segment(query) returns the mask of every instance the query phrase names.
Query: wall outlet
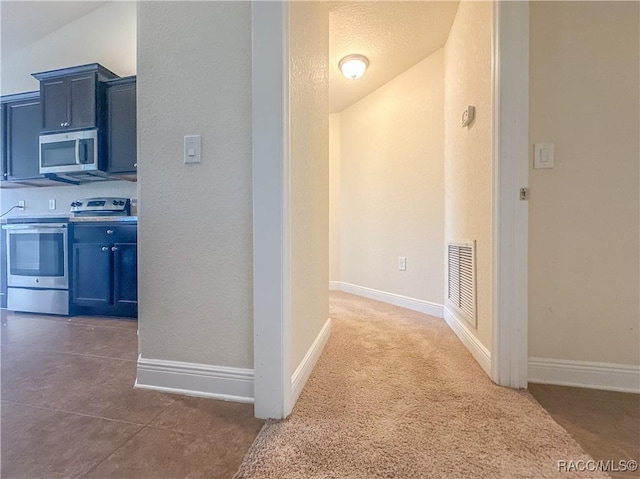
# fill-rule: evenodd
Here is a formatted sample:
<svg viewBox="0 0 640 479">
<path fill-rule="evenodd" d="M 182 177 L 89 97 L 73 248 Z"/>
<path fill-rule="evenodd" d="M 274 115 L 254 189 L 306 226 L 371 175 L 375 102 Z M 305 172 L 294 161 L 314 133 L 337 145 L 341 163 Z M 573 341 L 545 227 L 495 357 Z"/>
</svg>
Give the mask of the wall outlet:
<svg viewBox="0 0 640 479">
<path fill-rule="evenodd" d="M 406 257 L 399 257 L 398 260 L 398 269 L 401 271 L 406 271 Z"/>
<path fill-rule="evenodd" d="M 49 210 L 55 210 L 56 208 L 56 200 L 54 199 L 50 199 L 49 202 Z"/>
<path fill-rule="evenodd" d="M 18 207 L 23 210 L 25 209 L 25 201 L 23 200 L 19 200 L 18 203 Z"/>
</svg>

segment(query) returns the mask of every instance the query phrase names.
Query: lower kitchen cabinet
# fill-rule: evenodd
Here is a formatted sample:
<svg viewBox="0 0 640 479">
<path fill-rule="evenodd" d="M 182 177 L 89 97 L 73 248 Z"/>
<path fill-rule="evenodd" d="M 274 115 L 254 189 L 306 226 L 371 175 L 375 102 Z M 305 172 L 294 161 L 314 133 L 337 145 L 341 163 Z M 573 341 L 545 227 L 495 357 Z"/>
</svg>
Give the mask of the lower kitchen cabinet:
<svg viewBox="0 0 640 479">
<path fill-rule="evenodd" d="M 93 314 L 114 316 L 137 317 L 137 241 L 136 226 L 132 225 L 97 224 L 93 223 L 91 225 L 77 224 L 73 227 L 72 266 L 72 306 L 75 314 Z M 114 242 L 104 242 L 112 237 Z"/>
</svg>

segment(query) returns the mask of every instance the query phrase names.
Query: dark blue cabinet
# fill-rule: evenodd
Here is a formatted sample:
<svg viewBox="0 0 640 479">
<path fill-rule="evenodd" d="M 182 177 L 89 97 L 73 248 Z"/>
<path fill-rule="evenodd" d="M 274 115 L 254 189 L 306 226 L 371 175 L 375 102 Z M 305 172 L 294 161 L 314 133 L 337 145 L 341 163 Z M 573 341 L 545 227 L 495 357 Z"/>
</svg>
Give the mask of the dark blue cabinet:
<svg viewBox="0 0 640 479">
<path fill-rule="evenodd" d="M 71 295 L 74 314 L 78 314 L 137 317 L 137 226 L 105 222 L 88 224 L 78 223 L 73 226 L 72 282 Z"/>
<path fill-rule="evenodd" d="M 104 106 L 104 92 L 103 81 L 119 77 L 98 63 L 84 65 L 31 74 L 40 82 L 40 94 L 42 101 L 40 124 L 42 132 L 51 132 L 91 128 L 103 129 L 106 114 Z"/>
<path fill-rule="evenodd" d="M 73 283 L 72 294 L 73 302 L 76 306 L 96 308 L 109 308 L 111 304 L 112 291 L 111 266 L 112 260 L 111 245 L 103 243 L 75 243 L 73 247 Z"/>
<path fill-rule="evenodd" d="M 136 117 L 136 76 L 106 81 L 107 113 L 107 131 L 108 171 L 113 174 L 135 173 L 137 168 L 137 143 L 136 134 L 137 130 Z"/>
<path fill-rule="evenodd" d="M 19 180 L 44 178 L 39 172 L 39 143 L 41 108 L 39 92 L 30 92 L 19 94 L 3 96 L 2 101 L 2 170 L 3 180 Z"/>
</svg>

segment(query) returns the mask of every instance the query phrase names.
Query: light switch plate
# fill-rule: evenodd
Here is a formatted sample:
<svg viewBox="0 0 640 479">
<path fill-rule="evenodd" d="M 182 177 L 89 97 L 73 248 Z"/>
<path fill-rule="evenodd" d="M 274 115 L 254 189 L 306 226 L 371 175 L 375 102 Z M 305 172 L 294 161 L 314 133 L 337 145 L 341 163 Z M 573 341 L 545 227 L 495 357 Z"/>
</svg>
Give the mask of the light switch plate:
<svg viewBox="0 0 640 479">
<path fill-rule="evenodd" d="M 554 143 L 538 143 L 534 145 L 534 169 L 550 169 L 554 167 Z"/>
<path fill-rule="evenodd" d="M 184 137 L 184 164 L 195 163 L 201 163 L 201 135 L 188 135 Z"/>
<path fill-rule="evenodd" d="M 398 269 L 401 271 L 406 271 L 406 257 L 399 257 L 398 260 Z"/>
</svg>

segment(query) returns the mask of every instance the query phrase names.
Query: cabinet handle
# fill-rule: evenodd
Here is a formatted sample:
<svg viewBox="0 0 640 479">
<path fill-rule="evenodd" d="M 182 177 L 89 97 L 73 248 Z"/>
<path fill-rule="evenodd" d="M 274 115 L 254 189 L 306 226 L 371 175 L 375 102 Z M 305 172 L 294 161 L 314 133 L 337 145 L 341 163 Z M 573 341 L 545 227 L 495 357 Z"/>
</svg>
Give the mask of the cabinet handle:
<svg viewBox="0 0 640 479">
<path fill-rule="evenodd" d="M 109 249 L 109 248 L 105 246 L 101 248 L 103 252 L 107 252 Z"/>
<path fill-rule="evenodd" d="M 137 168 L 137 163 L 134 163 L 133 167 L 136 168 Z"/>
<path fill-rule="evenodd" d="M 107 231 L 106 229 L 106 233 L 110 235 L 114 233 L 114 231 L 110 229 L 108 229 Z"/>
<path fill-rule="evenodd" d="M 118 250 L 118 247 L 114 246 L 111 248 L 112 253 L 113 252 L 114 252 Z"/>
<path fill-rule="evenodd" d="M 65 125 L 65 123 L 63 122 L 59 125 L 62 127 L 66 126 Z"/>
</svg>

